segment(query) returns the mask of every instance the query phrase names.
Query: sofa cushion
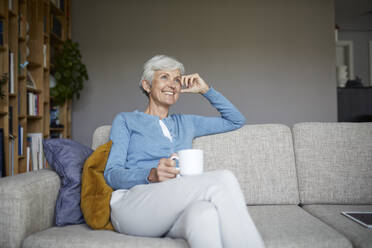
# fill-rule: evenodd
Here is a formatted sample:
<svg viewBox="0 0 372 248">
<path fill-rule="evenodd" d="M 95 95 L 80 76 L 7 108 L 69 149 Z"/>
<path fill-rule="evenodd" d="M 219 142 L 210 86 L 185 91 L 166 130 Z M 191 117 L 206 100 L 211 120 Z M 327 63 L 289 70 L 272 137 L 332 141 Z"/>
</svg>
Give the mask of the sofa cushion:
<svg viewBox="0 0 372 248">
<path fill-rule="evenodd" d="M 295 167 L 295 163 L 291 132 L 288 126 L 278 124 L 265 124 L 261 125 L 247 125 L 237 130 L 231 132 L 201 137 L 194 140 L 193 147 L 204 150 L 204 162 L 205 170 L 229 169 L 234 172 L 239 181 L 248 204 L 297 204 L 299 200 L 297 181 Z"/>
<path fill-rule="evenodd" d="M 293 126 L 294 142 L 298 175 L 301 203 L 308 204 L 326 203 L 331 204 L 372 204 L 372 123 L 300 123 Z"/>
<path fill-rule="evenodd" d="M 76 224 L 83 223 L 84 219 L 80 207 L 81 181 L 81 176 L 83 167 L 85 160 L 89 157 L 93 150 L 72 140 L 66 139 L 49 139 L 43 141 L 44 151 L 45 156 L 51 168 L 55 170 L 61 179 L 61 186 L 57 200 L 55 212 L 57 226 L 61 226 L 71 224 Z"/>
<path fill-rule="evenodd" d="M 53 227 L 43 231 L 31 235 L 25 239 L 22 248 L 32 248 L 36 247 L 41 248 L 64 248 L 68 247 L 81 248 L 132 248 L 139 247 L 144 248 L 148 247 L 175 248 L 188 248 L 187 242 L 182 239 L 160 238 L 153 238 L 129 236 L 112 231 L 104 230 L 93 230 L 85 224 L 81 224 L 79 225 L 73 225 L 61 227 Z"/>
<path fill-rule="evenodd" d="M 315 247 L 320 248 L 341 248 L 352 247 L 351 243 L 342 235 L 301 208 L 296 205 L 267 205 L 265 206 L 248 206 L 248 209 L 251 216 L 264 241 L 266 248 L 275 248 L 292 247 L 311 248 Z"/>
<path fill-rule="evenodd" d="M 92 141 L 92 149 L 94 150 L 98 148 L 100 146 L 104 144 L 109 141 L 111 126 L 112 125 L 105 125 L 99 127 L 94 131 Z"/>
<path fill-rule="evenodd" d="M 359 248 L 372 248 L 372 230 L 365 227 L 348 218 L 341 214 L 342 211 L 372 211 L 372 205 L 303 205 L 304 209 L 310 213 L 323 221 L 332 227 L 337 230 L 349 239 L 352 243 L 354 247 Z"/>
<path fill-rule="evenodd" d="M 103 175 L 112 144 L 112 140 L 98 147 L 85 162 L 82 175 L 81 194 L 81 209 L 87 224 L 94 229 L 99 229 L 114 230 L 110 220 L 110 201 L 113 190 L 106 182 Z"/>
</svg>

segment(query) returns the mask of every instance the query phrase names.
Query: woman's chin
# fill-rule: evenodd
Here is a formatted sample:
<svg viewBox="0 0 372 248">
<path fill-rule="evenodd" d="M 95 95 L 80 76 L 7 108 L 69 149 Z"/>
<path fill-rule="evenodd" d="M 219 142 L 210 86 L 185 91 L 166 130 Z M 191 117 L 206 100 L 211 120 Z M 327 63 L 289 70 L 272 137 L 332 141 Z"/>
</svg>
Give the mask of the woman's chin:
<svg viewBox="0 0 372 248">
<path fill-rule="evenodd" d="M 179 98 L 174 98 L 172 99 L 167 99 L 164 101 L 164 105 L 165 104 L 170 106 L 176 103 L 178 99 Z"/>
</svg>

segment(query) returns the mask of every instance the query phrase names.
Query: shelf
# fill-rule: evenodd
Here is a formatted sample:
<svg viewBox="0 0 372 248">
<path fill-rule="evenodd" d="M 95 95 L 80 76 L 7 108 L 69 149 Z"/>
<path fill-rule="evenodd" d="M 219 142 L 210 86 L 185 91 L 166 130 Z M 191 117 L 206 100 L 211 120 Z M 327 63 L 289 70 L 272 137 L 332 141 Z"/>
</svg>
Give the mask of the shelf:
<svg viewBox="0 0 372 248">
<path fill-rule="evenodd" d="M 59 45 L 63 43 L 63 40 L 57 35 L 52 32 L 51 31 L 50 35 L 52 42 L 53 40 L 52 46 L 55 42 L 55 45 Z"/>
<path fill-rule="evenodd" d="M 25 42 L 26 41 L 26 37 L 20 37 L 17 39 L 21 42 Z"/>
<path fill-rule="evenodd" d="M 18 80 L 25 80 L 27 78 L 23 75 L 19 75 L 18 78 Z"/>
<path fill-rule="evenodd" d="M 9 15 L 12 17 L 17 17 L 17 13 L 13 10 L 7 10 L 9 11 Z"/>
<path fill-rule="evenodd" d="M 6 18 L 5 14 L 0 12 L 0 20 L 2 20 L 6 19 Z"/>
<path fill-rule="evenodd" d="M 0 116 L 4 116 L 8 114 L 9 113 L 5 111 L 1 111 L 0 109 Z"/>
<path fill-rule="evenodd" d="M 42 116 L 39 116 L 27 115 L 27 120 L 38 120 L 42 119 Z"/>
<path fill-rule="evenodd" d="M 64 131 L 64 128 L 54 128 L 50 127 L 50 131 L 58 131 L 59 132 Z"/>
<path fill-rule="evenodd" d="M 36 89 L 29 87 L 26 88 L 27 92 L 32 92 L 36 94 L 40 94 L 42 91 L 40 89 Z"/>
<path fill-rule="evenodd" d="M 39 63 L 35 63 L 37 62 L 30 61 L 28 65 L 27 64 L 27 69 L 33 69 L 41 67 L 41 64 Z"/>
<path fill-rule="evenodd" d="M 9 97 L 16 97 L 18 95 L 14 93 L 9 93 Z"/>
<path fill-rule="evenodd" d="M 25 159 L 27 157 L 24 155 L 20 155 L 19 154 L 18 159 Z"/>
<path fill-rule="evenodd" d="M 19 115 L 18 119 L 19 117 L 19 119 L 23 119 L 27 117 L 24 115 Z"/>
<path fill-rule="evenodd" d="M 0 45 L 0 50 L 1 52 L 6 51 L 7 51 L 7 46 L 5 45 L 1 46 Z"/>
</svg>

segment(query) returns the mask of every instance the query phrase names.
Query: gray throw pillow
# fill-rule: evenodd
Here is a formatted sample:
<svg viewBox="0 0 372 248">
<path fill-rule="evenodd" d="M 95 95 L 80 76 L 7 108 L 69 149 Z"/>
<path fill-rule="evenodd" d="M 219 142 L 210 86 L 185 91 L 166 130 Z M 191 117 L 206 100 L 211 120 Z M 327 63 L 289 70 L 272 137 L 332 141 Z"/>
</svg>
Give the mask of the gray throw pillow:
<svg viewBox="0 0 372 248">
<path fill-rule="evenodd" d="M 47 160 L 51 168 L 58 174 L 61 179 L 61 185 L 57 199 L 55 211 L 56 225 L 59 226 L 84 223 L 83 215 L 80 208 L 81 178 L 83 167 L 86 159 L 90 156 L 93 151 L 92 149 L 72 140 L 66 139 L 48 139 L 43 141 L 44 153 Z"/>
</svg>

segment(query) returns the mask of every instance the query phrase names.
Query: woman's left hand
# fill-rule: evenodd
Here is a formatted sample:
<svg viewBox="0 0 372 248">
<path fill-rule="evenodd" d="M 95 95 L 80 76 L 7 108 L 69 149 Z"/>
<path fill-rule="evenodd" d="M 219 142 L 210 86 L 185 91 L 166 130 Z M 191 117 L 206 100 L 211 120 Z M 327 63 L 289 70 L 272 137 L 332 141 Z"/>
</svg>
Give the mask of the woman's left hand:
<svg viewBox="0 0 372 248">
<path fill-rule="evenodd" d="M 182 76 L 181 82 L 182 86 L 187 87 L 182 89 L 181 88 L 181 93 L 198 93 L 205 94 L 209 89 L 209 87 L 205 82 L 199 75 L 200 74 L 196 73 L 194 74 L 186 75 Z"/>
</svg>

